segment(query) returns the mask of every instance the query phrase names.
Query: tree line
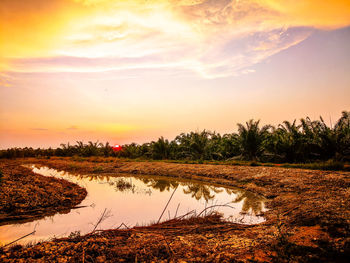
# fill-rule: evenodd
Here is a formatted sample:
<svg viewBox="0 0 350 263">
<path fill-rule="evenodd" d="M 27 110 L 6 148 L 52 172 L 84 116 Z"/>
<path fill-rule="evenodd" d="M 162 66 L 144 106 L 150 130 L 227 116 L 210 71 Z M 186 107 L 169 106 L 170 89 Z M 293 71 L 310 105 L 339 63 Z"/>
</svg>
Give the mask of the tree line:
<svg viewBox="0 0 350 263">
<path fill-rule="evenodd" d="M 343 111 L 340 117 L 333 126 L 328 126 L 321 116 L 319 120 L 312 120 L 308 117 L 293 122 L 285 121 L 277 126 L 268 125 L 260 126 L 260 121 L 250 120 L 243 124 L 238 124 L 238 131 L 224 135 L 206 130 L 180 134 L 170 141 L 162 137 L 155 141 L 142 144 L 133 143 L 122 145 L 121 151 L 114 151 L 109 143 L 90 142 L 86 143 L 79 141 L 74 145 L 68 144 L 63 144 L 58 148 L 39 149 L 27 148 L 13 148 L 0 151 L 0 158 L 35 157 L 66 156 L 77 156 L 88 157 L 93 156 L 118 157 L 134 159 L 139 158 L 159 160 L 243 160 L 280 163 L 304 163 L 331 160 L 345 162 L 350 162 L 350 111 Z"/>
</svg>

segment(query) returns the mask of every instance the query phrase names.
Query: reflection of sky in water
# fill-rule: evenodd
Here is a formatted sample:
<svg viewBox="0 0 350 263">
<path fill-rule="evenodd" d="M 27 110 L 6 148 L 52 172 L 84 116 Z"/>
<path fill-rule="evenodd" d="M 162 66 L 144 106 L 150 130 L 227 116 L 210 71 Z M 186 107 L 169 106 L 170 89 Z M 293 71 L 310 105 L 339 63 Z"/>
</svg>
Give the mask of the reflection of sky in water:
<svg viewBox="0 0 350 263">
<path fill-rule="evenodd" d="M 43 240 L 53 237 L 61 237 L 69 235 L 72 231 L 79 231 L 83 234 L 91 231 L 105 209 L 108 211 L 108 217 L 99 225 L 98 229 L 109 229 L 118 227 L 122 222 L 130 227 L 137 225 L 143 225 L 157 221 L 173 191 L 177 189 L 167 209 L 162 218 L 164 220 L 174 217 L 177 210 L 177 216 L 185 214 L 193 210 L 199 213 L 209 206 L 227 204 L 232 207 L 216 207 L 215 210 L 223 213 L 225 218 L 231 221 L 247 224 L 253 224 L 263 222 L 265 218 L 258 216 L 264 209 L 263 197 L 235 188 L 226 188 L 209 185 L 194 181 L 152 176 L 137 176 L 131 175 L 113 176 L 101 174 L 95 175 L 73 175 L 45 167 L 35 168 L 33 165 L 33 171 L 46 176 L 53 176 L 57 178 L 62 178 L 80 185 L 87 189 L 88 195 L 79 206 L 87 207 L 72 210 L 67 214 L 58 214 L 28 223 L 0 226 L 0 243 L 7 243 L 36 230 L 35 234 L 23 239 L 21 243 Z"/>
</svg>

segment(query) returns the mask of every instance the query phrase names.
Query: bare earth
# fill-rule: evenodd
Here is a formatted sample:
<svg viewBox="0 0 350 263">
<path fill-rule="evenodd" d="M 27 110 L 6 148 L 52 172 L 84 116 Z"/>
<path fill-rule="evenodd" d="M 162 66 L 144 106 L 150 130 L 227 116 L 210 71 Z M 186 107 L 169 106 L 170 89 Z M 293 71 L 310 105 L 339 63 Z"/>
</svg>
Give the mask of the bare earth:
<svg viewBox="0 0 350 263">
<path fill-rule="evenodd" d="M 3 174 L 3 178 L 0 184 L 0 225 L 10 224 L 14 221 L 19 222 L 31 221 L 42 217 L 55 214 L 58 212 L 62 213 L 71 211 L 69 209 L 80 203 L 85 197 L 87 193 L 86 190 L 77 185 L 64 180 L 46 177 L 33 173 L 30 169 L 20 166 L 21 161 L 8 161 L 0 160 L 0 168 Z"/>
<path fill-rule="evenodd" d="M 179 164 L 160 162 L 129 162 L 113 159 L 95 158 L 76 160 L 69 158 L 53 158 L 51 159 L 25 159 L 13 161 L 1 161 L 1 165 L 16 165 L 27 163 L 35 163 L 74 173 L 127 173 L 188 178 L 226 185 L 238 187 L 264 195 L 269 200 L 267 204 L 269 210 L 265 214 L 267 221 L 259 225 L 247 226 L 223 222 L 220 217 L 215 215 L 204 218 L 181 219 L 168 221 L 161 224 L 124 230 L 111 230 L 90 234 L 82 237 L 68 238 L 42 243 L 28 248 L 17 246 L 0 251 L 0 262 L 82 262 L 149 261 L 230 262 L 344 262 L 350 257 L 350 172 L 317 171 L 271 167 L 262 167 L 211 165 Z M 50 194 L 44 198 L 48 207 L 54 205 L 55 194 Z M 51 179 L 35 175 L 43 182 L 49 183 Z M 2 200 L 4 194 L 2 189 L 0 199 L 7 206 L 10 199 Z M 73 202 L 66 205 L 68 209 L 77 204 Z M 2 204 L 0 213 L 4 213 Z"/>
</svg>

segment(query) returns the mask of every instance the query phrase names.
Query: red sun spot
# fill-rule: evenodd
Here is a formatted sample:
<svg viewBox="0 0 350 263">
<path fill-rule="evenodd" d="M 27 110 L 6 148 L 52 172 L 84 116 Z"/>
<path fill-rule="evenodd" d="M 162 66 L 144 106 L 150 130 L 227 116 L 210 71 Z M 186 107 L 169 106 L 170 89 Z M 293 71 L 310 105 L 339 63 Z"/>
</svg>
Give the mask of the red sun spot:
<svg viewBox="0 0 350 263">
<path fill-rule="evenodd" d="M 114 151 L 119 151 L 123 148 L 118 144 L 117 144 L 112 147 Z"/>
</svg>

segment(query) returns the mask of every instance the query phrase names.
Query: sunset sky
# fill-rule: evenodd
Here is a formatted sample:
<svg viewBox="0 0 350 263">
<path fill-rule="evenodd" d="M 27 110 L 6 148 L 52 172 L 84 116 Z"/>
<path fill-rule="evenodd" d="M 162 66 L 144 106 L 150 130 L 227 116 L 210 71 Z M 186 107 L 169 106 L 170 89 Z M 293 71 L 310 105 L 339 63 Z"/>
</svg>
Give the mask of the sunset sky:
<svg viewBox="0 0 350 263">
<path fill-rule="evenodd" d="M 321 114 L 328 124 L 337 120 L 343 110 L 350 110 L 350 1 L 284 0 L 147 0 L 0 0 L 0 148 L 32 146 L 37 147 L 57 147 L 61 143 L 90 140 L 114 143 L 146 142 L 162 136 L 172 139 L 179 133 L 205 129 L 225 133 L 236 131 L 236 123 L 253 118 L 265 123 L 275 124 L 308 116 L 318 118 Z"/>
</svg>

